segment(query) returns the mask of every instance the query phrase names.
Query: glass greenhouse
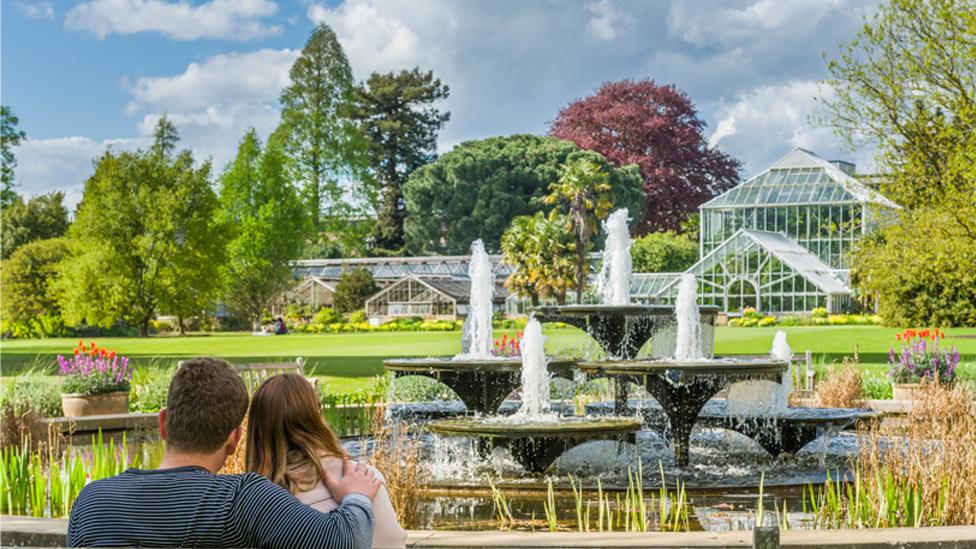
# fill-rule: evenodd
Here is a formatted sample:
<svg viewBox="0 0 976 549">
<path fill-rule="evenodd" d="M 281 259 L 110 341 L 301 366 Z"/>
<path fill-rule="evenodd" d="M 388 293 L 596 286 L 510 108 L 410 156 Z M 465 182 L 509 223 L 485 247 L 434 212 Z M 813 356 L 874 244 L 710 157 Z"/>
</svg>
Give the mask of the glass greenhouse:
<svg viewBox="0 0 976 549">
<path fill-rule="evenodd" d="M 851 306 L 851 291 L 848 284 L 849 254 L 858 239 L 898 206 L 853 178 L 854 165 L 844 162 L 828 162 L 809 151 L 797 148 L 763 172 L 701 206 L 700 260 L 687 271 L 698 276 L 700 301 L 734 312 L 750 306 L 767 313 L 807 312 L 817 307 L 825 307 L 832 312 L 844 311 Z M 672 302 L 676 294 L 678 273 L 666 284 L 661 284 L 661 274 L 647 280 L 648 293 L 636 292 L 636 299 Z"/>
</svg>

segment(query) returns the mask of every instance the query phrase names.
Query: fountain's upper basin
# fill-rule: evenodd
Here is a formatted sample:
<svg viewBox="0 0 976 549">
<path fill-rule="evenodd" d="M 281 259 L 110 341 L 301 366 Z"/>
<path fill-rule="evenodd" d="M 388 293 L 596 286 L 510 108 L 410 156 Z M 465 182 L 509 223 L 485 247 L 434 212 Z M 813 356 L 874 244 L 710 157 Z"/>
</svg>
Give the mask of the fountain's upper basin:
<svg viewBox="0 0 976 549">
<path fill-rule="evenodd" d="M 425 358 L 401 358 L 384 360 L 384 365 L 387 370 L 402 372 L 468 371 L 473 372 L 517 372 L 521 370 L 523 360 L 519 357 L 502 357 L 486 359 L 471 359 L 467 358 L 457 359 L 450 357 L 429 357 Z M 556 372 L 570 372 L 576 366 L 576 360 L 572 359 L 551 357 L 547 363 L 549 371 Z"/>
<path fill-rule="evenodd" d="M 783 374 L 788 368 L 790 362 L 760 357 L 715 357 L 715 358 L 690 361 L 680 361 L 672 359 L 644 359 L 589 361 L 579 362 L 576 366 L 581 372 L 588 373 L 627 375 L 659 374 L 669 371 L 676 371 L 693 375 L 717 375 Z"/>
<path fill-rule="evenodd" d="M 641 429 L 642 421 L 636 418 L 614 418 L 558 417 L 556 421 L 546 420 L 533 421 L 525 418 L 506 416 L 508 417 L 479 417 L 438 420 L 430 423 L 429 428 L 432 432 L 443 435 L 468 436 L 485 436 L 509 439 L 548 437 L 577 437 L 591 435 L 605 435 L 613 433 L 627 433 L 636 432 Z"/>
<path fill-rule="evenodd" d="M 543 319 L 548 317 L 571 316 L 615 315 L 640 317 L 645 316 L 673 316 L 676 308 L 672 305 L 653 305 L 639 304 L 617 305 L 588 304 L 542 307 L 535 309 L 536 315 Z M 712 306 L 700 306 L 699 310 L 702 316 L 714 316 L 718 314 L 720 307 Z"/>
</svg>

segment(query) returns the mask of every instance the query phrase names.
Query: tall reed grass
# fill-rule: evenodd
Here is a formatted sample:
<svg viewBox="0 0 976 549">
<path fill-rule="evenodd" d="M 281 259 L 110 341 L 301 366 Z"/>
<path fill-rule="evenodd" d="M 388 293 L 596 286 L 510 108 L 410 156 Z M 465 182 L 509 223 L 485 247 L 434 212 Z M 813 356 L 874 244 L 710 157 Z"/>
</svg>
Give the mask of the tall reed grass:
<svg viewBox="0 0 976 549">
<path fill-rule="evenodd" d="M 570 476 L 569 481 L 573 496 L 573 514 L 569 516 L 560 516 L 553 479 L 547 481 L 546 497 L 543 503 L 544 522 L 541 526 L 549 531 L 608 532 L 686 531 L 690 530 L 690 506 L 684 484 L 679 481 L 675 483 L 675 489 L 670 491 L 660 462 L 661 485 L 656 492 L 645 493 L 643 463 L 639 458 L 636 469 L 628 468 L 628 487 L 621 493 L 612 493 L 604 488 L 601 480 L 597 479 L 596 492 L 586 493 L 581 479 Z M 517 520 L 512 517 L 510 499 L 492 484 L 491 489 L 498 529 L 505 530 L 518 526 L 529 526 L 534 528 L 536 524 Z"/>
<path fill-rule="evenodd" d="M 817 528 L 866 528 L 976 525 L 976 425 L 973 396 L 968 389 L 934 384 L 924 390 L 901 427 L 890 433 L 877 424 L 860 436 L 861 449 L 853 461 L 853 477 L 846 483 L 836 475 L 821 486 L 809 488 L 803 507 L 814 514 Z"/>
<path fill-rule="evenodd" d="M 368 457 L 368 463 L 384 474 L 386 487 L 399 523 L 406 529 L 422 527 L 424 518 L 420 505 L 423 493 L 427 489 L 429 478 L 425 468 L 422 463 L 421 444 L 419 440 L 413 437 L 407 436 L 407 425 L 403 424 L 384 425 L 382 414 L 377 414 L 374 420 L 376 434 L 372 443 L 372 453 Z"/>
<path fill-rule="evenodd" d="M 61 449 L 55 445 L 50 445 L 44 450 L 31 450 L 29 442 L 17 447 L 10 446 L 0 449 L 0 512 L 12 514 L 40 517 L 66 517 L 78 495 L 88 482 L 116 475 L 130 467 L 143 468 L 155 467 L 162 458 L 162 443 L 149 443 L 131 448 L 124 434 L 119 444 L 113 438 L 105 442 L 100 433 L 92 437 L 91 447 Z"/>
</svg>

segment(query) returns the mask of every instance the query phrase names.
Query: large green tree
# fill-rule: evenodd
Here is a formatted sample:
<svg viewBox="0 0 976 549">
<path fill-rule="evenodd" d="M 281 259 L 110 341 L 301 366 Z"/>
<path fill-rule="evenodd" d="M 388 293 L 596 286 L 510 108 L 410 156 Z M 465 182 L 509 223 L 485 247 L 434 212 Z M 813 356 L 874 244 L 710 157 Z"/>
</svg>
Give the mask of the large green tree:
<svg viewBox="0 0 976 549">
<path fill-rule="evenodd" d="M 413 173 L 403 188 L 407 212 L 404 228 L 408 251 L 420 254 L 466 254 L 473 240 L 481 238 L 489 250 L 498 250 L 501 236 L 514 217 L 547 210 L 544 200 L 550 184 L 559 179 L 559 167 L 568 161 L 590 159 L 608 174 L 614 206 L 639 211 L 643 200 L 640 175 L 634 167 L 613 168 L 599 153 L 581 150 L 572 143 L 553 138 L 533 135 L 515 135 L 466 142 Z"/>
<path fill-rule="evenodd" d="M 358 122 L 360 129 L 367 141 L 372 177 L 379 187 L 380 194 L 375 231 L 373 237 L 374 253 L 395 253 L 404 246 L 403 223 L 406 213 L 402 192 L 403 185 L 414 170 L 432 161 L 436 155 L 437 133 L 449 119 L 449 113 L 438 110 L 434 104 L 448 97 L 449 88 L 434 77 L 432 72 L 423 72 L 418 68 L 397 73 L 373 73 L 368 80 L 356 87 L 352 118 Z"/>
<path fill-rule="evenodd" d="M 878 168 L 884 173 L 880 190 L 904 208 L 900 213 L 880 212 L 883 222 L 877 237 L 863 242 L 853 258 L 854 279 L 863 295 L 878 298 L 880 311 L 888 322 L 899 324 L 962 324 L 976 322 L 976 302 L 970 278 L 958 275 L 976 254 L 976 63 L 976 0 L 890 0 L 867 19 L 855 39 L 843 47 L 838 57 L 828 62 L 830 93 L 823 98 L 822 121 L 853 146 L 866 143 L 876 147 Z"/>
<path fill-rule="evenodd" d="M 2 313 L 5 331 L 9 331 L 20 337 L 37 337 L 57 335 L 63 328 L 59 299 L 54 284 L 60 262 L 68 255 L 68 246 L 65 238 L 52 238 L 30 242 L 18 248 L 9 259 L 3 261 L 0 286 Z"/>
<path fill-rule="evenodd" d="M 368 181 L 366 145 L 355 122 L 349 117 L 353 91 L 353 76 L 348 60 L 332 29 L 324 24 L 319 24 L 312 33 L 290 71 L 291 84 L 281 92 L 281 123 L 270 140 L 280 143 L 288 157 L 292 180 L 300 182 L 313 231 L 312 246 L 330 239 L 339 239 L 343 245 L 356 249 L 364 241 L 370 227 L 361 223 L 349 223 L 350 219 L 361 218 L 372 203 L 373 185 Z"/>
<path fill-rule="evenodd" d="M 47 194 L 35 196 L 25 201 L 19 196 L 15 196 L 11 203 L 7 205 L 0 215 L 2 228 L 2 258 L 9 258 L 19 247 L 33 241 L 58 237 L 65 235 L 69 224 L 67 208 L 63 204 L 64 193 L 59 190 Z"/>
<path fill-rule="evenodd" d="M 137 326 L 142 337 L 148 335 L 150 321 L 159 313 L 182 315 L 198 314 L 214 298 L 218 280 L 217 269 L 222 260 L 223 242 L 222 231 L 213 222 L 218 200 L 211 187 L 209 162 L 197 166 L 190 151 L 175 152 L 178 137 L 168 120 L 164 118 L 157 123 L 156 139 L 149 150 L 117 153 L 107 152 L 97 161 L 94 174 L 86 181 L 82 200 L 77 209 L 75 221 L 68 231 L 73 257 L 61 265 L 59 283 L 65 317 L 69 323 L 85 323 L 107 326 L 123 319 Z"/>
<path fill-rule="evenodd" d="M 12 203 L 16 195 L 13 188 L 16 184 L 14 170 L 16 166 L 16 158 L 12 149 L 21 143 L 26 137 L 26 133 L 16 128 L 20 121 L 9 106 L 0 106 L 0 186 L 0 208 L 5 208 Z"/>
<path fill-rule="evenodd" d="M 258 327 L 263 310 L 269 307 L 288 287 L 292 280 L 290 263 L 300 255 L 308 218 L 297 191 L 288 179 L 285 156 L 278 143 L 271 139 L 264 151 L 255 131 L 251 130 L 241 139 L 235 159 L 230 163 L 220 179 L 220 209 L 218 215 L 221 224 L 229 227 L 231 237 L 227 247 L 227 260 L 222 268 L 223 298 L 231 310 L 250 319 L 254 328 Z"/>
</svg>

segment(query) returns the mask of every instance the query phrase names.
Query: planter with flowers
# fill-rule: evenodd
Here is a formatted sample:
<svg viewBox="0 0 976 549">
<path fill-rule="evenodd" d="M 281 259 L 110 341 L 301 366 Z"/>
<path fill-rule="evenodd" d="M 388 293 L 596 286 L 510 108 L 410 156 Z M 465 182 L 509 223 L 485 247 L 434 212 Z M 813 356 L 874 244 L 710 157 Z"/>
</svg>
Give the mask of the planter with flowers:
<svg viewBox="0 0 976 549">
<path fill-rule="evenodd" d="M 128 413 L 128 400 L 131 376 L 128 358 L 117 355 L 115 351 L 98 348 L 93 341 L 88 347 L 80 340 L 71 357 L 58 356 L 59 372 L 63 376 L 62 389 L 62 409 L 65 417 L 72 417 L 111 414 Z"/>
<path fill-rule="evenodd" d="M 896 352 L 894 348 L 890 348 L 888 360 L 889 376 L 893 385 L 893 400 L 913 401 L 918 397 L 920 392 L 932 384 L 952 384 L 955 378 L 955 371 L 961 357 L 955 346 L 949 350 L 941 348 L 940 343 L 945 337 L 945 333 L 936 328 L 921 330 L 909 329 L 895 336 L 900 343 L 900 352 Z"/>
</svg>

